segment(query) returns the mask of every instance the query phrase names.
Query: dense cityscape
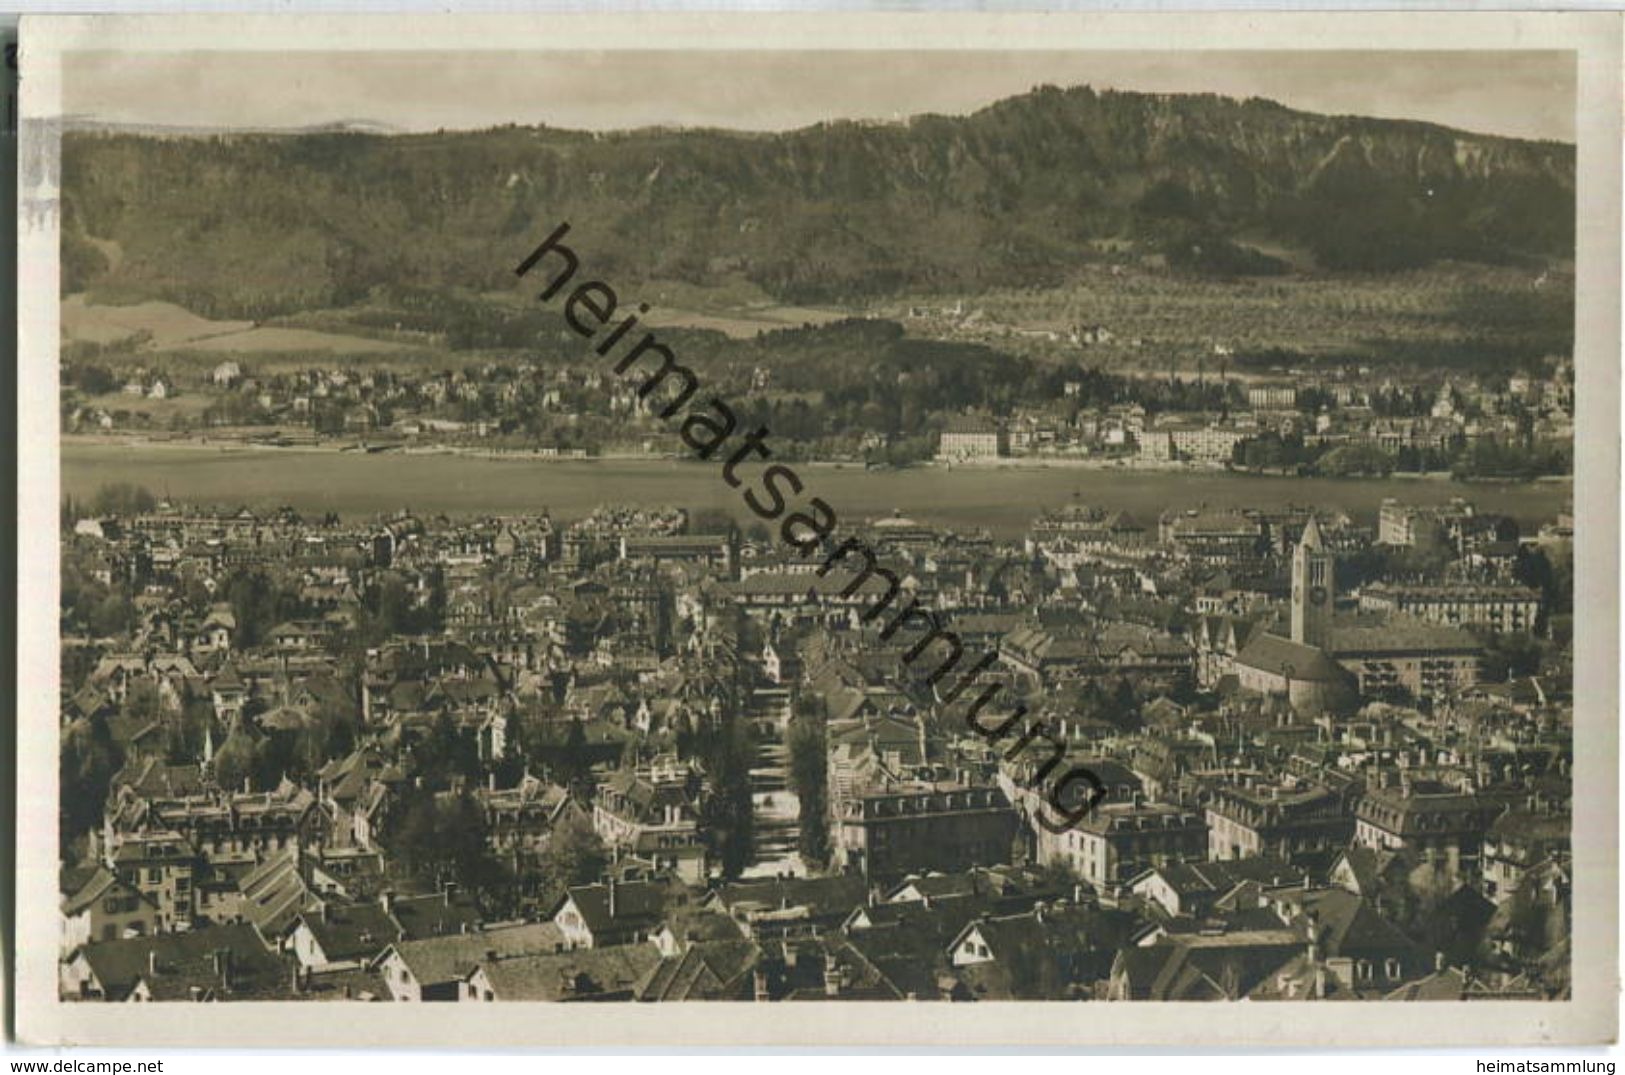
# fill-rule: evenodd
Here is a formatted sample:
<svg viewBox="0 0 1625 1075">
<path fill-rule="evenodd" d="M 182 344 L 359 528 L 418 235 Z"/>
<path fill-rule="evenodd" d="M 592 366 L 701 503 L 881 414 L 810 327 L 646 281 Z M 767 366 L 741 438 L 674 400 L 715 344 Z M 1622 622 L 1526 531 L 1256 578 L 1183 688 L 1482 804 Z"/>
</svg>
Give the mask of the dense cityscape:
<svg viewBox="0 0 1625 1075">
<path fill-rule="evenodd" d="M 899 513 L 860 524 L 869 562 L 830 545 L 804 557 L 717 512 L 611 504 L 581 519 L 316 516 L 161 500 L 139 486 L 107 486 L 91 502 L 63 504 L 62 996 L 81 999 L 558 1000 L 1048 999 L 1107 1000 L 1564 998 L 1569 993 L 1572 519 L 1564 513 L 1535 528 L 1448 495 L 1385 502 L 1375 519 L 1322 508 L 1174 505 L 1150 520 L 1080 502 L 1036 517 L 1020 542 L 929 525 Z M 1044 784 L 1061 756 L 1099 777 L 1106 799 L 1066 826 Z M 966 691 L 972 649 L 991 655 L 974 673 L 1003 693 L 987 710 Z"/>
</svg>

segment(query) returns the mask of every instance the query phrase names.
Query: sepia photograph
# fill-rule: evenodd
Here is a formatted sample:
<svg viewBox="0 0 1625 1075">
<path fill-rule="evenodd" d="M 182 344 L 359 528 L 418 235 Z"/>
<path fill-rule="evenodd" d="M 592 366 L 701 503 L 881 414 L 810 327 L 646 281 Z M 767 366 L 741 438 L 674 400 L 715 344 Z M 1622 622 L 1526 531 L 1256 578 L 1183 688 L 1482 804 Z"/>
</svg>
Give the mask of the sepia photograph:
<svg viewBox="0 0 1625 1075">
<path fill-rule="evenodd" d="M 261 20 L 266 39 L 204 17 L 23 20 L 20 189 L 24 502 L 19 927 L 30 929 L 18 1001 L 41 1040 L 240 1040 L 264 1004 L 332 1043 L 576 1039 L 796 1042 L 903 1037 L 960 1021 L 974 1039 L 1251 1041 L 1612 1040 L 1617 996 L 1618 115 L 1618 77 L 1619 22 L 1496 14 L 1413 35 L 1399 18 L 1197 20 L 1179 36 L 1158 20 L 914 18 L 787 20 L 666 16 L 632 36 L 558 19 L 428 21 L 420 40 L 376 20 Z M 481 1005 L 618 1002 L 519 1024 Z"/>
</svg>

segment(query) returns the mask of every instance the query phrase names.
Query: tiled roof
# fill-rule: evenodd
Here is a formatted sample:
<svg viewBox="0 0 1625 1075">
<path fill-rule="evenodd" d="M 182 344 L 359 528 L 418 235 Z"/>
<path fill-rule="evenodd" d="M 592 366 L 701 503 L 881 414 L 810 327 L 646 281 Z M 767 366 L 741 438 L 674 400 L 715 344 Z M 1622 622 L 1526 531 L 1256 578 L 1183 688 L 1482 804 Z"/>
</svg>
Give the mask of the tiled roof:
<svg viewBox="0 0 1625 1075">
<path fill-rule="evenodd" d="M 146 981 L 154 1000 L 177 1000 L 191 998 L 194 986 L 204 994 L 235 999 L 270 998 L 286 992 L 289 982 L 283 962 L 264 948 L 251 925 L 242 923 L 88 945 L 79 951 L 110 999 L 124 999 L 139 981 Z"/>
<path fill-rule="evenodd" d="M 625 929 L 647 929 L 659 923 L 671 896 L 670 886 L 660 882 L 636 881 L 616 883 L 614 894 L 614 910 L 611 914 L 610 886 L 603 883 L 569 888 L 568 894 L 589 930 L 595 933 L 616 928 Z"/>
<path fill-rule="evenodd" d="M 1466 629 L 1434 624 L 1409 616 L 1392 616 L 1380 625 L 1364 626 L 1334 626 L 1331 633 L 1331 643 L 1327 648 L 1339 657 L 1418 653 L 1425 652 L 1465 654 L 1482 652 L 1482 645 Z"/>
<path fill-rule="evenodd" d="M 651 945 L 639 944 L 577 950 L 552 954 L 528 954 L 481 962 L 480 967 L 498 999 L 504 1001 L 559 1001 L 622 994 L 628 997 L 661 961 L 660 953 Z"/>
<path fill-rule="evenodd" d="M 478 965 L 493 965 L 492 954 L 496 963 L 522 956 L 532 956 L 560 951 L 564 944 L 563 934 L 551 921 L 400 942 L 392 946 L 421 987 L 465 979 Z"/>
<path fill-rule="evenodd" d="M 743 979 L 752 974 L 760 961 L 761 951 L 754 942 L 737 938 L 696 943 L 680 954 L 662 959 L 645 974 L 635 987 L 636 998 L 641 1001 L 675 1001 L 721 999 L 749 999 L 739 995 L 744 988 Z"/>
<path fill-rule="evenodd" d="M 1321 682 L 1337 682 L 1347 679 L 1348 673 L 1319 648 L 1305 645 L 1275 634 L 1261 631 L 1255 634 L 1238 653 L 1235 659 L 1236 664 L 1295 680 Z"/>
<path fill-rule="evenodd" d="M 371 903 L 353 906 L 330 906 L 325 914 L 319 912 L 300 915 L 301 920 L 315 938 L 328 962 L 342 962 L 355 959 L 370 960 L 400 938 L 400 926 L 379 906 Z"/>
</svg>

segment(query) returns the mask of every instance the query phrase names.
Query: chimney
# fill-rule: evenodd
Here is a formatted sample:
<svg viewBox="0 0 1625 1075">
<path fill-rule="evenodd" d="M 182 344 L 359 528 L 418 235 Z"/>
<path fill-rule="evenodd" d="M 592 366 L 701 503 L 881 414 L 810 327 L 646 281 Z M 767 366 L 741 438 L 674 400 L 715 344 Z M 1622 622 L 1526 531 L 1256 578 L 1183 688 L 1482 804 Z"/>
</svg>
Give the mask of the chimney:
<svg viewBox="0 0 1625 1075">
<path fill-rule="evenodd" d="M 394 894 L 393 890 L 385 888 L 380 894 L 379 900 L 381 908 L 386 915 L 392 915 L 394 907 Z"/>
<path fill-rule="evenodd" d="M 1084 902 L 1084 889 L 1082 883 L 1076 883 L 1073 887 L 1073 892 L 1072 899 L 1074 904 L 1078 906 L 1082 906 Z"/>
<path fill-rule="evenodd" d="M 1442 950 L 1435 952 L 1434 968 L 1436 973 L 1443 972 L 1446 966 L 1445 955 Z"/>
<path fill-rule="evenodd" d="M 157 976 L 158 972 L 157 953 L 156 948 L 148 950 L 147 967 L 148 978 L 153 978 Z"/>
<path fill-rule="evenodd" d="M 757 1002 L 764 1002 L 770 1000 L 767 977 L 764 971 L 757 969 L 753 975 L 753 999 Z"/>
<path fill-rule="evenodd" d="M 496 784 L 497 780 L 496 773 L 493 771 L 488 774 L 488 790 L 492 792 L 496 791 Z"/>
<path fill-rule="evenodd" d="M 1033 910 L 1035 921 L 1039 924 L 1045 923 L 1045 916 L 1047 908 L 1044 901 L 1039 901 L 1035 903 Z"/>
<path fill-rule="evenodd" d="M 607 904 L 609 917 L 612 921 L 616 916 L 617 906 L 617 881 L 613 875 L 608 879 L 607 888 Z"/>
<path fill-rule="evenodd" d="M 841 977 L 839 969 L 832 958 L 827 961 L 823 975 L 825 994 L 829 997 L 835 997 L 840 994 L 841 982 Z"/>
</svg>

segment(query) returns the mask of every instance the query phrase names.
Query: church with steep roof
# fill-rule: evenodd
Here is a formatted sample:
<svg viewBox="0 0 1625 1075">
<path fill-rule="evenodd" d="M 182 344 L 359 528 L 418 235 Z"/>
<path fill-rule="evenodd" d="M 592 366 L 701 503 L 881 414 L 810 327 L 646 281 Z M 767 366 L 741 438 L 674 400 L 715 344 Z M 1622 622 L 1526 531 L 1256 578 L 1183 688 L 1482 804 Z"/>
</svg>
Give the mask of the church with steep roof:
<svg viewBox="0 0 1625 1075">
<path fill-rule="evenodd" d="M 1407 615 L 1337 615 L 1336 610 L 1335 555 L 1327 546 L 1317 521 L 1311 517 L 1293 551 L 1288 635 L 1269 629 L 1257 629 L 1234 658 L 1234 669 L 1240 688 L 1285 699 L 1302 713 L 1351 710 L 1364 697 L 1399 695 L 1431 699 L 1441 698 L 1477 684 L 1482 649 L 1475 637 L 1461 628 L 1432 624 Z"/>
</svg>

